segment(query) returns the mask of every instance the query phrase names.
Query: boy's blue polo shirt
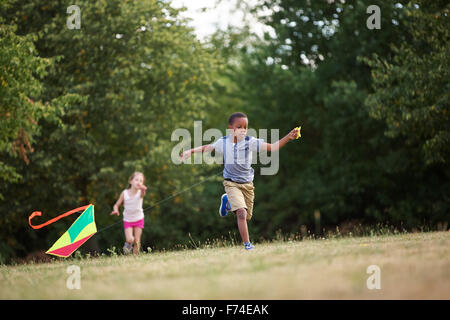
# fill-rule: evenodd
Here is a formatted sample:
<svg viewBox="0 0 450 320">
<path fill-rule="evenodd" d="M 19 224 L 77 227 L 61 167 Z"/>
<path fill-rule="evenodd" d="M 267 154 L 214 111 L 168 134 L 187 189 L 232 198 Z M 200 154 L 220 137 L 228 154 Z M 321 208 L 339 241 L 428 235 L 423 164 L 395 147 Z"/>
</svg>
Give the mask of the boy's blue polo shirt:
<svg viewBox="0 0 450 320">
<path fill-rule="evenodd" d="M 264 141 L 263 139 L 258 139 L 251 136 L 247 136 L 242 140 L 236 143 L 230 140 L 231 135 L 227 135 L 217 140 L 213 145 L 215 152 L 225 155 L 224 158 L 224 166 L 223 175 L 224 179 L 230 179 L 235 182 L 242 183 L 248 183 L 253 181 L 254 175 L 254 170 L 251 166 L 252 162 L 252 153 L 256 151 L 259 152 Z"/>
</svg>

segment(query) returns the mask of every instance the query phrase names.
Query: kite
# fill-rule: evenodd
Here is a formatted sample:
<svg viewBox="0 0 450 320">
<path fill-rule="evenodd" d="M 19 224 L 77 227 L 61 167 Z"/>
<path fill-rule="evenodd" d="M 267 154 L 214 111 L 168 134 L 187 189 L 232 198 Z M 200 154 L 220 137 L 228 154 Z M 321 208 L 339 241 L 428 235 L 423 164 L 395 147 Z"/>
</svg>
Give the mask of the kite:
<svg viewBox="0 0 450 320">
<path fill-rule="evenodd" d="M 301 126 L 294 128 L 298 130 L 296 138 L 297 139 L 301 137 L 301 131 L 300 133 L 301 129 Z"/>
<path fill-rule="evenodd" d="M 64 234 L 48 249 L 46 253 L 49 254 L 65 258 L 69 256 L 97 232 L 94 216 L 94 205 L 90 204 L 72 210 L 58 216 L 40 225 L 32 225 L 31 220 L 36 216 L 40 216 L 43 214 L 38 211 L 33 212 L 29 217 L 29 224 L 34 229 L 39 229 L 69 215 L 84 210 L 81 214 Z"/>
</svg>

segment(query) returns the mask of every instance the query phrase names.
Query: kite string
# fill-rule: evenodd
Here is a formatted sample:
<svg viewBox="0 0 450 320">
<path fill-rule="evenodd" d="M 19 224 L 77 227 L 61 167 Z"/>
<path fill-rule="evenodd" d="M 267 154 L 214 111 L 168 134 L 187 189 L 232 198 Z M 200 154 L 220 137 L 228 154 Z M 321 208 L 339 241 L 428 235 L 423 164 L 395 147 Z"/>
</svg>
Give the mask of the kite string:
<svg viewBox="0 0 450 320">
<path fill-rule="evenodd" d="M 216 176 L 222 173 L 222 171 L 208 177 L 202 181 L 196 183 L 172 195 L 164 199 L 159 201 L 156 203 L 150 206 L 143 209 L 143 213 L 145 211 L 153 208 L 160 204 L 173 198 L 180 194 L 185 192 L 193 188 L 198 185 L 203 183 L 207 181 L 211 178 Z M 108 229 L 117 224 L 123 221 L 119 220 L 114 223 L 103 228 L 97 231 L 97 234 Z"/>
</svg>

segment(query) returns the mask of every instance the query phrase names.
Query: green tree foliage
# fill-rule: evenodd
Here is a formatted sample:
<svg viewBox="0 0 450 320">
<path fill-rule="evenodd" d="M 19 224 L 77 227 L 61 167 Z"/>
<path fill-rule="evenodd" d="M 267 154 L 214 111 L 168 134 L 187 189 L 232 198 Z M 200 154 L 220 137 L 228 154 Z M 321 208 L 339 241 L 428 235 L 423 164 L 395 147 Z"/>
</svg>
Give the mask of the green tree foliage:
<svg viewBox="0 0 450 320">
<path fill-rule="evenodd" d="M 45 77 L 39 99 L 46 102 L 64 94 L 71 94 L 73 99 L 63 104 L 59 123 L 45 117 L 40 119 L 41 137 L 33 143 L 34 152 L 29 155 L 29 164 L 20 164 L 19 173 L 24 177 L 23 182 L 6 186 L 1 190 L 7 201 L 1 204 L 1 212 L 9 212 L 3 219 L 17 222 L 16 226 L 8 225 L 8 230 L 1 230 L 2 237 L 15 238 L 25 246 L 14 248 L 20 253 L 47 246 L 72 223 L 69 218 L 44 230 L 35 231 L 26 226 L 28 215 L 35 210 L 43 211 L 45 216 L 50 217 L 87 203 L 96 204 L 96 218 L 99 229 L 118 221 L 108 215 L 114 203 L 128 183 L 128 178 L 134 170 L 144 171 L 149 189 L 143 207 L 148 207 L 172 195 L 184 186 L 194 182 L 198 169 L 193 166 L 182 168 L 171 163 L 171 133 L 175 128 L 192 126 L 193 120 L 200 119 L 215 106 L 210 96 L 214 83 L 212 75 L 217 66 L 215 58 L 201 46 L 192 31 L 178 15 L 178 11 L 161 1 L 148 0 L 144 1 L 61 1 L 55 2 L 41 1 L 25 4 L 21 1 L 13 2 L 3 15 L 8 23 L 17 26 L 17 35 L 33 35 L 39 55 L 56 60 L 55 65 Z M 179 240 L 168 232 L 169 222 L 163 205 L 156 205 L 148 222 L 154 225 L 148 238 L 161 238 L 170 243 Z M 123 227 L 118 222 L 115 227 L 94 237 L 101 245 L 108 246 L 123 240 Z M 81 29 L 69 29 L 66 25 L 68 5 L 77 4 L 81 10 Z M 179 205 L 180 210 L 193 211 L 189 201 L 183 201 L 187 206 Z M 164 204 L 167 208 L 182 201 L 179 197 Z"/>
<path fill-rule="evenodd" d="M 0 63 L 1 67 L 0 72 L 0 152 L 14 157 L 18 157 L 29 163 L 28 154 L 32 149 L 33 136 L 38 133 L 37 121 L 45 115 L 49 116 L 52 110 L 47 106 L 37 101 L 31 100 L 40 94 L 42 86 L 39 78 L 45 74 L 46 67 L 50 64 L 49 60 L 37 57 L 31 36 L 17 36 L 14 32 L 14 26 L 0 24 Z M 2 161 L 0 163 L 0 179 L 9 182 L 19 181 L 20 176 L 13 165 Z"/>
<path fill-rule="evenodd" d="M 144 172 L 148 189 L 144 203 L 146 222 L 142 247 L 171 248 L 178 244 L 198 245 L 198 241 L 217 238 L 240 241 L 234 216 L 219 219 L 216 208 L 223 190 L 219 165 L 174 165 L 171 160 L 172 149 L 178 141 L 171 141 L 171 133 L 178 128 L 186 128 L 194 135 L 193 120 L 202 120 L 203 130 L 214 127 L 225 131 L 228 114 L 241 110 L 248 115 L 250 128 L 279 129 L 282 136 L 298 125 L 302 125 L 302 138 L 289 143 L 279 152 L 280 168 L 275 176 L 261 176 L 260 165 L 255 166 L 256 197 L 253 217 L 249 227 L 252 240 L 275 237 L 277 230 L 298 233 L 302 225 L 318 233 L 347 221 L 356 220 L 363 223 L 385 222 L 412 228 L 448 220 L 449 205 L 448 134 L 448 5 L 442 1 L 370 1 L 381 8 L 381 29 L 367 29 L 367 1 L 260 0 L 253 10 L 254 14 L 266 12 L 261 21 L 272 27 L 275 33 L 258 40 L 247 28 L 219 31 L 206 43 L 200 43 L 187 23 L 166 1 L 149 0 L 135 1 L 32 1 L 7 0 L 0 3 L 0 127 L 0 193 L 3 197 L 0 207 L 0 263 L 14 256 L 46 248 L 64 232 L 73 220 L 68 218 L 43 230 L 33 231 L 27 224 L 28 215 L 36 209 L 44 212 L 43 220 L 87 203 L 94 203 L 99 232 L 87 246 L 104 249 L 124 243 L 121 219 L 109 216 L 112 206 L 135 169 Z M 81 29 L 67 29 L 67 7 L 74 4 L 81 8 Z"/>
<path fill-rule="evenodd" d="M 372 74 L 374 93 L 368 97 L 367 102 L 372 117 L 384 120 L 387 126 L 385 134 L 390 137 L 401 137 L 409 145 L 422 155 L 426 164 L 448 163 L 450 155 L 450 127 L 449 98 L 450 84 L 449 80 L 450 60 L 450 36 L 448 19 L 450 5 L 445 1 L 420 1 L 414 4 L 410 3 L 406 8 L 408 17 L 406 21 L 408 41 L 392 44 L 393 57 L 377 57 L 365 60 L 372 69 Z"/>
<path fill-rule="evenodd" d="M 425 167 L 416 152 L 405 146 L 401 136 L 385 136 L 386 124 L 374 117 L 366 103 L 366 96 L 378 87 L 372 85 L 371 68 L 360 58 L 375 55 L 389 60 L 396 56 L 395 44 L 407 43 L 410 39 L 408 28 L 409 13 L 405 2 L 372 1 L 381 8 L 381 30 L 371 30 L 366 27 L 368 2 L 363 1 L 262 1 L 255 11 L 271 9 L 274 13 L 263 18 L 264 22 L 273 27 L 276 37 L 267 34 L 263 42 L 243 57 L 238 93 L 245 102 L 251 123 L 258 128 L 279 128 L 282 135 L 298 124 L 302 125 L 303 135 L 301 141 L 287 145 L 280 153 L 280 170 L 276 176 L 260 176 L 256 180 L 257 197 L 255 201 L 255 227 L 260 235 L 269 236 L 279 229 L 288 232 L 298 232 L 300 225 L 305 224 L 312 230 L 353 220 L 365 223 L 386 222 L 409 228 L 448 219 L 448 170 L 443 167 Z M 436 35 L 443 33 L 441 22 L 430 20 L 435 23 L 427 28 L 437 28 L 432 37 L 440 53 L 446 45 L 445 39 Z M 446 92 L 447 81 L 443 72 L 434 76 L 440 79 L 439 92 Z M 420 78 L 423 71 L 405 68 L 398 72 Z M 434 63 L 433 70 L 443 70 L 443 54 Z M 431 122 L 426 123 L 435 130 L 449 122 L 440 117 L 441 126 Z M 320 221 L 314 218 L 314 211 L 320 212 Z M 395 90 L 384 81 L 386 91 Z M 402 90 L 396 90 L 397 97 L 403 96 Z M 435 96 L 443 102 L 444 97 Z"/>
</svg>

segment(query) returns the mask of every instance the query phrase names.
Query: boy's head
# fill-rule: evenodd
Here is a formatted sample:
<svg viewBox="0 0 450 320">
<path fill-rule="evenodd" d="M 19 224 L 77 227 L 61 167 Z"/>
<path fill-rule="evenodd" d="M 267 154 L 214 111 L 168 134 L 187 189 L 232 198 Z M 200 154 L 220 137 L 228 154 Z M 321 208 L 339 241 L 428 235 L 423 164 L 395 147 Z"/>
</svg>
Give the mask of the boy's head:
<svg viewBox="0 0 450 320">
<path fill-rule="evenodd" d="M 233 113 L 229 118 L 228 123 L 229 128 L 233 125 L 236 119 L 244 118 L 248 119 L 246 115 L 247 114 L 245 114 L 241 112 L 235 112 L 237 113 Z"/>
<path fill-rule="evenodd" d="M 228 123 L 228 129 L 234 130 L 233 131 L 233 135 L 237 137 L 238 141 L 242 139 L 246 136 L 248 127 L 248 119 L 247 117 L 244 113 L 238 112 L 232 114 L 229 118 Z"/>
</svg>

